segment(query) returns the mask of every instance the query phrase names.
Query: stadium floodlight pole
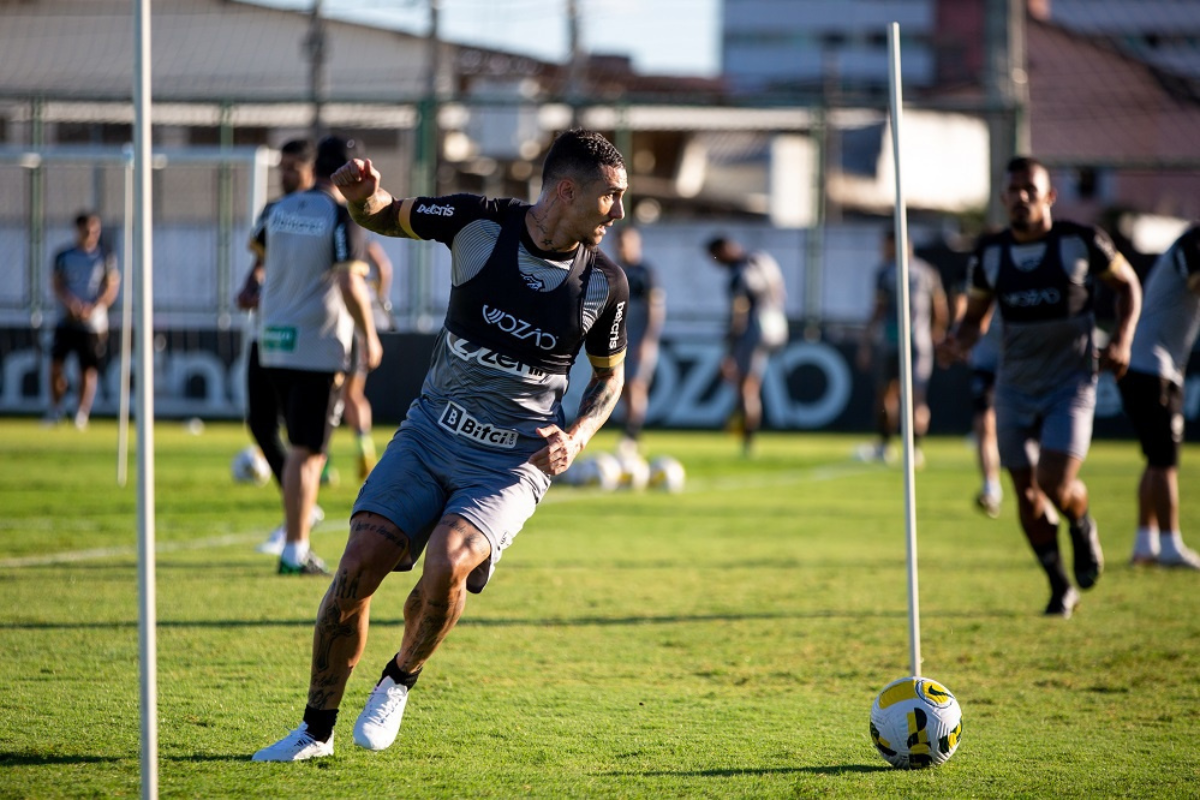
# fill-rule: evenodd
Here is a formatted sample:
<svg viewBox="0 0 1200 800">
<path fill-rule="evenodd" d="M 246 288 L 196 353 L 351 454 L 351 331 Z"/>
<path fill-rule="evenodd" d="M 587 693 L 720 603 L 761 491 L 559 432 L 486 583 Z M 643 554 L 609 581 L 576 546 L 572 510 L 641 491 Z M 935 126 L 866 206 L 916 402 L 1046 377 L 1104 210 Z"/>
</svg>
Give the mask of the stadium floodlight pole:
<svg viewBox="0 0 1200 800">
<path fill-rule="evenodd" d="M 122 256 L 123 295 L 122 302 L 122 326 L 120 346 L 120 373 L 118 432 L 117 481 L 119 487 L 126 487 L 128 463 L 128 427 L 130 411 L 130 387 L 134 288 L 131 250 L 133 243 L 134 210 L 133 206 L 134 176 L 133 154 L 127 150 L 127 158 L 123 166 L 124 188 Z"/>
<path fill-rule="evenodd" d="M 158 798 L 158 776 L 155 544 L 153 344 L 152 271 L 152 235 L 151 42 L 151 0 L 132 0 L 134 24 L 133 90 L 134 132 L 134 204 L 136 223 L 134 242 L 134 265 L 137 272 L 138 331 L 137 352 L 137 385 L 138 487 L 137 496 L 140 695 L 141 725 L 140 751 L 141 797 L 147 799 Z"/>
<path fill-rule="evenodd" d="M 914 461 L 911 330 L 909 284 L 909 253 L 905 198 L 903 193 L 901 144 L 902 98 L 899 24 L 892 22 L 888 30 L 890 101 L 895 188 L 894 224 L 895 230 L 895 252 L 898 289 L 897 294 L 899 333 L 901 421 L 904 475 L 907 571 L 911 675 L 921 676 L 921 662 L 914 475 Z"/>
</svg>

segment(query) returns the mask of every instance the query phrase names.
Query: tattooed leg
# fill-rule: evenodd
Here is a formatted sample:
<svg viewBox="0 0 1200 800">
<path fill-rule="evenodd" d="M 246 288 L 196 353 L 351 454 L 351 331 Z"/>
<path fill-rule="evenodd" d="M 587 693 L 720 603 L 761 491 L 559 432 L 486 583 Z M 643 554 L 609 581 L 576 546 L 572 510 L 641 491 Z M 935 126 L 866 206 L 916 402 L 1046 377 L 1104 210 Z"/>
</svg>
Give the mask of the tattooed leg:
<svg viewBox="0 0 1200 800">
<path fill-rule="evenodd" d="M 366 645 L 371 598 L 383 579 L 408 551 L 408 539 L 395 525 L 379 515 L 363 513 L 352 518 L 350 537 L 333 581 L 321 602 L 314 633 L 308 705 L 317 709 L 336 709 L 340 704 L 349 676 L 361 657 Z"/>
<path fill-rule="evenodd" d="M 491 555 L 491 542 L 473 525 L 457 515 L 448 515 L 439 522 L 426 548 L 422 575 L 407 599 L 404 607 L 405 627 L 401 650 L 395 658 L 401 670 L 411 673 L 421 668 L 449 633 L 462 615 L 466 599 L 466 581 L 471 572 Z"/>
</svg>

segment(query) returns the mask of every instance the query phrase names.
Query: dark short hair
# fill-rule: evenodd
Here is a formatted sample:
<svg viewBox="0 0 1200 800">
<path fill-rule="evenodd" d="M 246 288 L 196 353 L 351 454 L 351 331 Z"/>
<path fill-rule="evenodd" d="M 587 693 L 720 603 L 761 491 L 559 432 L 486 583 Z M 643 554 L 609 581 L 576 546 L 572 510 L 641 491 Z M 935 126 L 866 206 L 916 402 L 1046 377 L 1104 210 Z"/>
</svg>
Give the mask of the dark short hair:
<svg viewBox="0 0 1200 800">
<path fill-rule="evenodd" d="M 706 245 L 707 252 L 711 255 L 716 255 L 717 252 L 725 248 L 731 243 L 731 239 L 727 236 L 723 235 L 718 235 L 709 239 Z"/>
<path fill-rule="evenodd" d="M 591 178 L 597 176 L 603 167 L 624 168 L 625 163 L 620 151 L 598 132 L 575 128 L 564 132 L 557 137 L 548 152 L 543 165 L 542 179 L 544 184 L 549 184 L 564 177 Z"/>
<path fill-rule="evenodd" d="M 1036 158 L 1029 156 L 1018 156 L 1011 159 L 1006 166 L 1006 174 L 1011 174 L 1039 169 L 1048 173 L 1046 166 Z"/>
<path fill-rule="evenodd" d="M 310 163 L 314 162 L 316 153 L 313 143 L 308 139 L 293 139 L 284 143 L 280 149 L 280 153 L 296 157 L 301 161 L 305 163 Z"/>
<path fill-rule="evenodd" d="M 326 136 L 317 144 L 314 171 L 315 175 L 322 178 L 329 178 L 339 168 L 345 164 L 360 151 L 355 140 L 332 136 Z"/>
<path fill-rule="evenodd" d="M 74 219 L 74 224 L 76 228 L 81 228 L 88 223 L 91 219 L 95 219 L 99 220 L 99 214 L 93 211 L 84 209 L 78 212 Z"/>
</svg>

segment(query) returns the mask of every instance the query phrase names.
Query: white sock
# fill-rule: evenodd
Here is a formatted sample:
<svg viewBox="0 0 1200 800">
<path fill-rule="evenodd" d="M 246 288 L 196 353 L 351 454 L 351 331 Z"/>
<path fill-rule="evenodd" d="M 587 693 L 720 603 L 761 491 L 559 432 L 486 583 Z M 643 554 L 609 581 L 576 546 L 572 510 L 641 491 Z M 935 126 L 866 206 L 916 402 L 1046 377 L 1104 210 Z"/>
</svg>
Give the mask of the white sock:
<svg viewBox="0 0 1200 800">
<path fill-rule="evenodd" d="M 1159 552 L 1159 543 L 1160 539 L 1157 529 L 1146 526 L 1139 526 L 1137 529 L 1134 550 L 1134 556 L 1157 556 Z"/>
<path fill-rule="evenodd" d="M 992 497 L 998 500 L 1002 499 L 1003 495 L 1002 487 L 999 480 L 990 478 L 984 480 L 983 487 L 983 493 L 985 496 Z"/>
<path fill-rule="evenodd" d="M 1171 556 L 1180 554 L 1183 545 L 1180 531 L 1165 531 L 1160 534 L 1159 541 L 1160 545 L 1159 552 L 1160 556 Z"/>
<path fill-rule="evenodd" d="M 309 553 L 309 544 L 306 540 L 301 542 L 290 542 L 285 545 L 281 557 L 284 562 L 292 566 L 301 566 Z"/>
</svg>

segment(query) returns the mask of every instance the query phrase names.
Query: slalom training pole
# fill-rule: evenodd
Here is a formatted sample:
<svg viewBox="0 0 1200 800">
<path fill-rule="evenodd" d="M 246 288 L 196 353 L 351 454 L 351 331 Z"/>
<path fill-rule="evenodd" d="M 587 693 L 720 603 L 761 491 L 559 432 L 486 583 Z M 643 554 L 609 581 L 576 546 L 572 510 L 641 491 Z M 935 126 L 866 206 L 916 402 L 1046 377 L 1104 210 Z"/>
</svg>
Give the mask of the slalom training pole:
<svg viewBox="0 0 1200 800">
<path fill-rule="evenodd" d="M 897 293 L 899 332 L 901 423 L 904 477 L 907 572 L 911 675 L 921 676 L 920 624 L 917 561 L 917 537 L 915 508 L 912 379 L 912 363 L 909 282 L 909 250 L 905 199 L 901 172 L 902 156 L 902 92 L 899 24 L 893 21 L 888 29 L 890 105 L 895 187 L 894 226 L 898 289 Z"/>
</svg>

